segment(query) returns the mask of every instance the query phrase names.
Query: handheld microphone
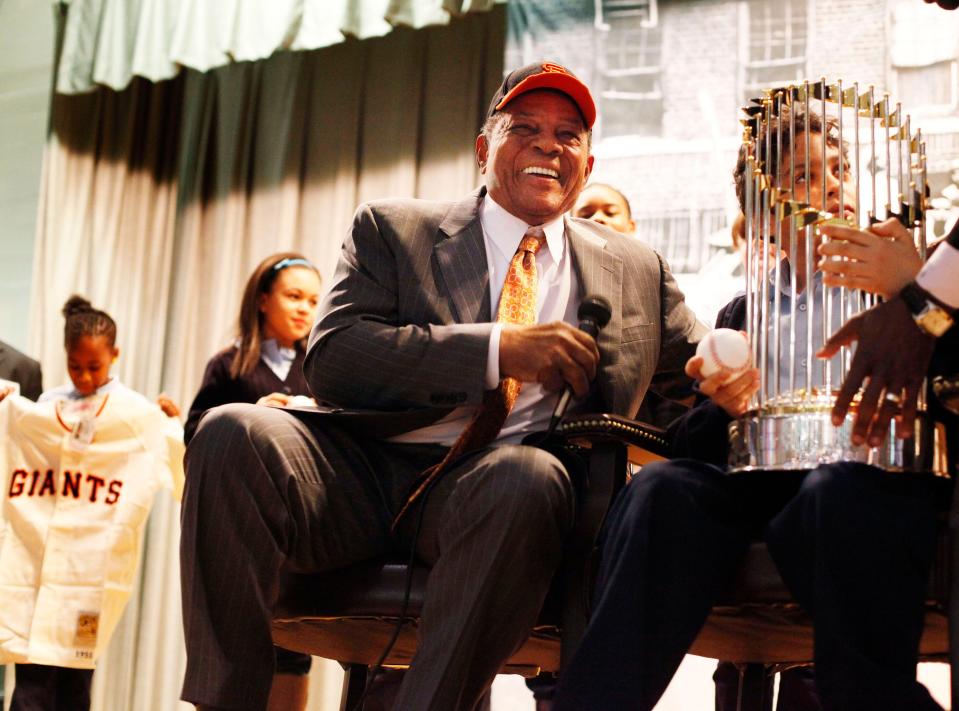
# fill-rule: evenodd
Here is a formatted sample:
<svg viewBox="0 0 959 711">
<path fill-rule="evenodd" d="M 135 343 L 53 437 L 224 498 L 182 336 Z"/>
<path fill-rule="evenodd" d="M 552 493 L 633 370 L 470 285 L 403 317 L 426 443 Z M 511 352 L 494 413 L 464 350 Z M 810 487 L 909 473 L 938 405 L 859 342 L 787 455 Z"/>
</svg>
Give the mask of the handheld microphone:
<svg viewBox="0 0 959 711">
<path fill-rule="evenodd" d="M 578 307 L 577 316 L 579 320 L 578 328 L 595 339 L 601 329 L 609 322 L 611 315 L 611 308 L 609 303 L 603 296 L 591 295 L 584 298 Z M 551 417 L 547 433 L 551 435 L 565 414 L 573 395 L 572 388 L 568 383 L 563 390 Z"/>
</svg>

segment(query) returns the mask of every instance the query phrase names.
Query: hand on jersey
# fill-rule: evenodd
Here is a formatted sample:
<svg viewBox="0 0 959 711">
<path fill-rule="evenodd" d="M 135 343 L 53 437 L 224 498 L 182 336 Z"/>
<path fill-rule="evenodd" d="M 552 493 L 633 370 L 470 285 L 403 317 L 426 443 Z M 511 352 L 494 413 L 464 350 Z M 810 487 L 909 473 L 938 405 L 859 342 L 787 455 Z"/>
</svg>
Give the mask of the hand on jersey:
<svg viewBox="0 0 959 711">
<path fill-rule="evenodd" d="M 910 233 L 896 218 L 890 218 L 872 226 L 865 231 L 837 225 L 825 225 L 820 229 L 831 239 L 819 245 L 818 251 L 822 258 L 817 266 L 824 274 L 823 283 L 828 286 L 836 286 L 862 290 L 889 298 L 896 295 L 920 270 L 922 263 Z"/>
<path fill-rule="evenodd" d="M 170 397 L 163 393 L 161 393 L 157 398 L 156 402 L 167 417 L 179 417 L 180 413 L 180 409 L 174 401 Z"/>
<path fill-rule="evenodd" d="M 685 371 L 688 376 L 697 380 L 700 392 L 708 397 L 717 405 L 733 418 L 741 417 L 748 408 L 749 398 L 759 390 L 759 370 L 755 368 L 749 368 L 727 380 L 730 376 L 722 371 L 708 377 L 703 377 L 701 371 L 704 360 L 702 356 L 694 356 L 686 362 Z"/>
<path fill-rule="evenodd" d="M 500 377 L 511 377 L 523 382 L 538 382 L 550 390 L 559 390 L 568 382 L 577 397 L 584 397 L 588 393 L 591 381 L 595 377 L 600 355 L 595 340 L 589 335 L 565 322 L 555 322 L 546 324 L 526 325 L 504 325 L 501 333 L 499 347 Z"/>
</svg>

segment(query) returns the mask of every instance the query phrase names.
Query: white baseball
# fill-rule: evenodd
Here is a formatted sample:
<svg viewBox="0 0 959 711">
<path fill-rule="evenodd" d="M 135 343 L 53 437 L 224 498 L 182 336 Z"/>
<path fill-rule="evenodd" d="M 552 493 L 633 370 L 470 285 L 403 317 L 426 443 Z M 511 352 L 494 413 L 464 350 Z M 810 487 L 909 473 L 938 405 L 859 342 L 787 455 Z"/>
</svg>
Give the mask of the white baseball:
<svg viewBox="0 0 959 711">
<path fill-rule="evenodd" d="M 751 366 L 750 344 L 748 338 L 741 332 L 727 328 L 719 328 L 708 333 L 698 345 L 696 355 L 703 357 L 703 364 L 700 370 L 702 377 L 709 377 L 717 373 L 725 373 L 727 382 Z"/>
</svg>

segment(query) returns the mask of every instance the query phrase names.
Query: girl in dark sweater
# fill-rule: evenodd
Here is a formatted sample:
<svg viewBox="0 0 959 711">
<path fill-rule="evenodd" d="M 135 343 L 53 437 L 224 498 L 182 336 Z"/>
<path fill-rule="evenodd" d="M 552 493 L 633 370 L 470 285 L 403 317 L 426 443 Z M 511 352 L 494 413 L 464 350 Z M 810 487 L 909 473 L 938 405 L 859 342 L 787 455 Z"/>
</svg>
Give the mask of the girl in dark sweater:
<svg viewBox="0 0 959 711">
<path fill-rule="evenodd" d="M 310 395 L 302 370 L 306 341 L 316 316 L 319 298 L 320 278 L 316 268 L 300 254 L 287 252 L 272 255 L 261 262 L 251 275 L 244 290 L 238 322 L 238 336 L 234 344 L 213 356 L 207 365 L 201 386 L 191 406 L 185 428 L 185 441 L 189 443 L 203 414 L 209 409 L 224 404 L 242 402 L 281 407 Z M 276 670 L 268 709 L 305 709 L 310 656 L 276 647 Z"/>
<path fill-rule="evenodd" d="M 287 252 L 272 255 L 261 262 L 251 275 L 244 290 L 238 322 L 238 335 L 234 344 L 214 355 L 208 363 L 200 388 L 191 406 L 185 428 L 185 440 L 189 443 L 203 414 L 209 409 L 223 404 L 243 402 L 279 406 L 287 405 L 296 396 L 310 396 L 302 370 L 306 341 L 316 315 L 319 297 L 320 279 L 316 268 L 299 254 Z"/>
</svg>

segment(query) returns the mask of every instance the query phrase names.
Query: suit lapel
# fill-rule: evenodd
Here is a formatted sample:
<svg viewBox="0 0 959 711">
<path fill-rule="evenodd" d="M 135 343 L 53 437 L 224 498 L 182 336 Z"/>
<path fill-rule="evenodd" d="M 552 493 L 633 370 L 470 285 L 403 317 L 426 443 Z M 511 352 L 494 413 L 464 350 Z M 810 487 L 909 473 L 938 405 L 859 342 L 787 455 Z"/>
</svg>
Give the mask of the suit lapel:
<svg viewBox="0 0 959 711">
<path fill-rule="evenodd" d="M 440 281 L 449 297 L 454 317 L 458 323 L 475 323 L 491 321 L 490 290 L 486 250 L 479 215 L 479 205 L 485 194 L 485 187 L 454 206 L 441 223 L 434 248 L 434 256 L 439 269 Z M 613 382 L 621 337 L 623 304 L 622 299 L 623 263 L 621 258 L 611 253 L 606 247 L 605 239 L 577 226 L 566 217 L 565 228 L 573 266 L 580 286 L 580 297 L 596 294 L 607 298 L 611 308 L 610 322 L 600 332 L 598 341 L 601 357 L 598 381 L 602 398 L 607 406 L 616 412 L 625 409 L 625 404 L 618 402 L 617 395 L 628 393 L 628 388 Z"/>
<path fill-rule="evenodd" d="M 622 292 L 623 260 L 606 249 L 606 239 L 578 227 L 566 217 L 566 232 L 574 269 L 578 279 L 582 298 L 591 295 L 601 295 L 609 301 L 611 309 L 610 321 L 599 333 L 597 342 L 601 355 L 600 367 L 597 380 L 601 389 L 601 394 L 607 406 L 618 412 L 617 394 L 627 392 L 623 387 L 613 382 L 613 366 L 617 361 L 622 329 Z"/>
<path fill-rule="evenodd" d="M 439 226 L 440 233 L 433 250 L 443 284 L 450 299 L 454 317 L 458 323 L 477 323 L 491 320 L 490 292 L 486 250 L 479 215 L 479 205 L 485 194 L 485 187 L 453 207 Z"/>
</svg>

